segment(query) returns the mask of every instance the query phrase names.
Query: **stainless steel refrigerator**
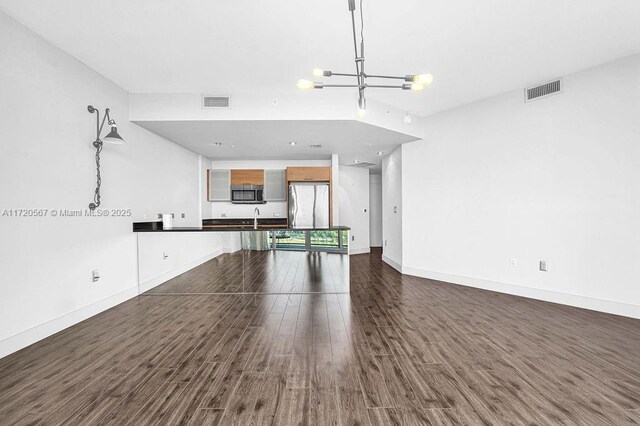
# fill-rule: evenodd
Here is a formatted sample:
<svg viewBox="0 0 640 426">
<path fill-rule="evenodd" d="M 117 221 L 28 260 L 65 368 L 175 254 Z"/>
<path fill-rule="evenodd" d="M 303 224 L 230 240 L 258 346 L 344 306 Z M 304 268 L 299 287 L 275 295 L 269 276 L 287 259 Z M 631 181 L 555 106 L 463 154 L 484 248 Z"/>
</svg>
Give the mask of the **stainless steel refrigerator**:
<svg viewBox="0 0 640 426">
<path fill-rule="evenodd" d="M 288 200 L 289 206 L 289 227 L 294 228 L 329 228 L 329 184 L 323 183 L 291 183 L 289 186 Z"/>
</svg>

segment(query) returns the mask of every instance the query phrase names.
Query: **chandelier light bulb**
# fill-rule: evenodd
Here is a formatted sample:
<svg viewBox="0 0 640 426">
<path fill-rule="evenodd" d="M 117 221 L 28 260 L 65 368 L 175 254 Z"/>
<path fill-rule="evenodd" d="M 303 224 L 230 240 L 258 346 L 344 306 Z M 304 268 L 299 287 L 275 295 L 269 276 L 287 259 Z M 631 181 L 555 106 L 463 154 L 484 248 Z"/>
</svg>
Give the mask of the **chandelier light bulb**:
<svg viewBox="0 0 640 426">
<path fill-rule="evenodd" d="M 302 90 L 306 90 L 314 88 L 314 83 L 311 81 L 303 79 L 299 79 L 297 82 L 297 87 Z"/>
<path fill-rule="evenodd" d="M 363 117 L 366 115 L 366 109 L 358 108 L 357 115 L 362 118 Z"/>
<path fill-rule="evenodd" d="M 323 70 L 319 68 L 314 68 L 312 71 L 312 75 L 315 77 L 323 77 L 324 75 L 324 70 Z"/>
<path fill-rule="evenodd" d="M 411 90 L 414 91 L 422 91 L 424 88 L 424 84 L 415 82 L 411 84 Z"/>
<path fill-rule="evenodd" d="M 423 86 L 427 86 L 431 84 L 432 83 L 434 79 L 433 75 L 429 73 L 415 75 L 413 75 L 413 82 L 416 83 L 422 84 Z"/>
</svg>

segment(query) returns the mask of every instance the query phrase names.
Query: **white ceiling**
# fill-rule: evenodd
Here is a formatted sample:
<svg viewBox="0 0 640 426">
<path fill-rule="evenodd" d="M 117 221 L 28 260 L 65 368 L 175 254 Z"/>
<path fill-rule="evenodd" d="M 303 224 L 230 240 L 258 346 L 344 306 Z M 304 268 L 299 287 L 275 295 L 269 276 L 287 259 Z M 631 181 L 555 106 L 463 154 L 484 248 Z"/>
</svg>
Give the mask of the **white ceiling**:
<svg viewBox="0 0 640 426">
<path fill-rule="evenodd" d="M 375 172 L 379 172 L 382 157 L 376 154 L 382 151 L 385 155 L 402 143 L 418 140 L 415 137 L 354 120 L 217 120 L 215 121 L 134 121 L 138 124 L 168 139 L 176 142 L 190 150 L 216 160 L 319 159 L 329 159 L 332 154 L 339 154 L 340 164 L 353 164 L 355 160 L 377 164 L 371 169 Z M 322 149 L 309 148 L 309 144 L 322 144 Z M 215 142 L 221 142 L 222 146 L 215 146 Z M 298 142 L 294 147 L 288 142 Z"/>
<path fill-rule="evenodd" d="M 353 50 L 347 0 L 316 1 L 284 0 L 183 1 L 151 0 L 0 0 L 0 8 L 56 45 L 131 92 L 187 92 L 232 94 L 237 90 L 270 90 L 281 93 L 295 90 L 295 80 L 308 76 L 311 68 L 317 66 L 350 73 L 354 67 L 352 58 Z M 435 83 L 422 94 L 397 91 L 368 91 L 370 97 L 419 115 L 427 115 L 640 52 L 640 0 L 451 0 L 443 1 L 407 0 L 400 2 L 384 0 L 364 0 L 366 63 L 368 73 L 393 74 L 433 72 Z"/>
</svg>

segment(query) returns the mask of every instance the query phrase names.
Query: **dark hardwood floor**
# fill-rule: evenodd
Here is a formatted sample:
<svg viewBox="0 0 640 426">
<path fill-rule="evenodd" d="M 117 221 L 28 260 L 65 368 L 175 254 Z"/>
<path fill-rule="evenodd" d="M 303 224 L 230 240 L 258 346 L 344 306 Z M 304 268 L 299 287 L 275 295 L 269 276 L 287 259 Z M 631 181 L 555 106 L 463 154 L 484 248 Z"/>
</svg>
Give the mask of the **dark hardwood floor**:
<svg viewBox="0 0 640 426">
<path fill-rule="evenodd" d="M 351 256 L 351 293 L 277 294 L 242 295 L 159 292 L 142 295 L 19 352 L 0 360 L 0 424 L 116 424 L 222 424 L 320 424 L 440 424 L 444 425 L 561 424 L 598 425 L 640 424 L 640 321 L 402 275 L 381 262 L 379 250 L 369 255 Z M 216 270 L 204 267 L 184 274 L 178 281 L 200 288 L 196 282 Z M 222 274 L 209 284 L 234 280 Z"/>
<path fill-rule="evenodd" d="M 344 254 L 321 252 L 275 251 L 243 251 L 222 255 L 162 284 L 149 291 L 149 293 L 198 294 L 283 293 L 343 293 L 349 291 L 349 256 Z"/>
</svg>

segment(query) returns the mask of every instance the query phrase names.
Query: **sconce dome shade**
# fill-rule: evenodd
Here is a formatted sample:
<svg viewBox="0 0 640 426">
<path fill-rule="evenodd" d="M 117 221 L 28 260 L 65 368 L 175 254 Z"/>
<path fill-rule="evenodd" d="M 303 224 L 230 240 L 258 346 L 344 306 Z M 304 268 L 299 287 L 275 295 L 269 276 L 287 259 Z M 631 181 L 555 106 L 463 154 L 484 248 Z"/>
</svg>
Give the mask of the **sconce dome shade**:
<svg viewBox="0 0 640 426">
<path fill-rule="evenodd" d="M 118 134 L 116 126 L 112 126 L 110 132 L 104 137 L 104 141 L 113 144 L 124 144 L 124 139 Z"/>
</svg>

